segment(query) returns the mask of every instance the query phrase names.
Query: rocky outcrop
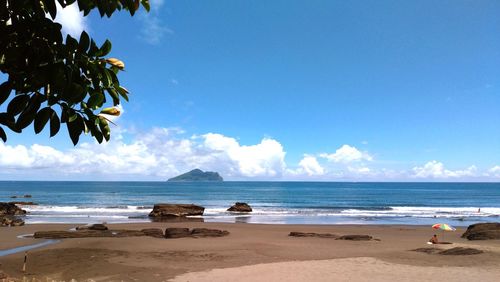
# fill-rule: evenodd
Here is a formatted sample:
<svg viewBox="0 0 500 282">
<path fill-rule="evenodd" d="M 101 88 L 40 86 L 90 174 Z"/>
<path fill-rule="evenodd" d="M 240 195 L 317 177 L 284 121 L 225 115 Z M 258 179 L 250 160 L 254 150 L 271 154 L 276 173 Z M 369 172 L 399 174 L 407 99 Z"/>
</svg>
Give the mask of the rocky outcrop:
<svg viewBox="0 0 500 282">
<path fill-rule="evenodd" d="M 97 230 L 101 231 L 108 230 L 108 227 L 103 224 L 94 224 L 92 225 L 80 226 L 76 227 L 76 230 Z"/>
<path fill-rule="evenodd" d="M 369 235 L 343 235 L 336 239 L 337 240 L 344 240 L 361 241 L 368 241 L 373 240 L 373 237 Z"/>
<path fill-rule="evenodd" d="M 308 237 L 327 238 L 332 238 L 334 239 L 339 238 L 339 235 L 328 233 L 313 233 L 295 232 L 291 232 L 290 231 L 289 236 L 294 237 Z"/>
<path fill-rule="evenodd" d="M 167 228 L 165 231 L 165 238 L 178 238 L 189 237 L 191 234 L 189 228 Z"/>
<path fill-rule="evenodd" d="M 181 217 L 190 216 L 203 215 L 203 213 L 205 208 L 203 207 L 192 204 L 155 204 L 152 211 L 150 212 L 149 217 Z"/>
<path fill-rule="evenodd" d="M 437 248 L 433 247 L 429 247 L 427 248 L 420 248 L 412 250 L 413 251 L 417 252 L 421 252 L 429 254 L 450 255 L 474 255 L 483 253 L 483 251 L 478 249 L 461 247 L 456 247 L 444 250 Z"/>
<path fill-rule="evenodd" d="M 461 237 L 463 238 L 467 238 L 469 240 L 489 240 L 500 239 L 500 223 L 477 223 L 479 224 L 474 224 L 469 226 L 466 231 Z"/>
<path fill-rule="evenodd" d="M 229 232 L 225 230 L 212 229 L 202 228 L 194 228 L 191 232 L 191 236 L 194 237 L 221 237 L 229 235 Z"/>
<path fill-rule="evenodd" d="M 26 214 L 26 211 L 20 208 L 14 204 L 10 203 L 8 203 L 0 202 L 0 216 L 11 215 L 22 215 Z"/>
<path fill-rule="evenodd" d="M 6 216 L 7 217 L 4 217 L 0 218 L 0 226 L 12 226 L 10 227 L 23 226 L 25 223 L 23 219 L 18 218 Z"/>
<path fill-rule="evenodd" d="M 483 251 L 478 249 L 461 247 L 456 247 L 454 248 L 448 249 L 440 252 L 437 254 L 444 255 L 472 255 L 479 254 L 483 253 Z"/>
<path fill-rule="evenodd" d="M 236 202 L 235 204 L 228 209 L 227 210 L 227 211 L 234 212 L 252 212 L 252 208 L 246 203 L 240 202 Z"/>
<path fill-rule="evenodd" d="M 161 229 L 153 228 L 146 228 L 148 229 L 143 229 L 140 231 L 146 235 L 146 236 L 158 238 L 163 238 L 165 237 L 163 231 Z"/>
<path fill-rule="evenodd" d="M 157 237 L 158 231 L 161 233 L 161 229 L 156 232 L 152 232 L 151 230 L 143 231 L 145 230 L 88 230 L 66 231 L 39 231 L 34 233 L 34 238 L 55 239 L 77 238 L 100 237 L 119 237 L 117 238 L 126 237 L 135 237 L 144 236 L 153 237 Z"/>
<path fill-rule="evenodd" d="M 167 228 L 165 231 L 165 238 L 183 238 L 190 237 L 194 238 L 207 237 L 221 237 L 229 235 L 229 232 L 225 230 L 212 229 L 202 228 L 195 228 L 190 231 L 188 228 Z"/>
</svg>

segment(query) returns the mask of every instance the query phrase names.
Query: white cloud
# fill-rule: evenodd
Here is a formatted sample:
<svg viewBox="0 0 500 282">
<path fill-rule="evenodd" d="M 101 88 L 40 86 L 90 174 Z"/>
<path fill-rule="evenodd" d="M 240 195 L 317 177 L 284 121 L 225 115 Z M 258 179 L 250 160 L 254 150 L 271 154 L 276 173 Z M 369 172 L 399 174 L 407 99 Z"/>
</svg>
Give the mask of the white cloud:
<svg viewBox="0 0 500 282">
<path fill-rule="evenodd" d="M 450 178 L 471 177 L 476 176 L 477 169 L 474 165 L 464 170 L 454 170 L 456 171 L 449 170 L 444 167 L 443 163 L 434 160 L 427 162 L 423 167 L 414 167 L 412 176 L 416 178 Z"/>
<path fill-rule="evenodd" d="M 500 166 L 498 165 L 495 166 L 489 169 L 487 173 L 486 172 L 486 176 L 491 176 L 496 178 L 500 178 Z"/>
<path fill-rule="evenodd" d="M 86 177 L 120 179 L 124 177 L 139 179 L 164 179 L 182 172 L 196 168 L 219 171 L 224 177 L 235 179 L 244 178 L 261 178 L 280 177 L 285 169 L 285 153 L 281 144 L 274 139 L 263 139 L 260 143 L 247 146 L 239 144 L 237 140 L 220 134 L 211 133 L 201 136 L 188 138 L 182 137 L 183 131 L 177 128 L 154 128 L 149 132 L 138 135 L 133 141 L 127 142 L 115 129 L 112 141 L 100 145 L 93 143 L 83 143 L 69 150 L 61 151 L 49 146 L 34 145 L 27 147 L 22 145 L 12 146 L 0 143 L 0 167 L 4 173 L 13 172 L 20 174 L 24 173 L 32 176 L 34 168 L 40 171 L 39 179 L 46 175 L 72 175 L 81 179 Z"/>
<path fill-rule="evenodd" d="M 138 15 L 139 20 L 144 24 L 141 30 L 140 38 L 144 40 L 149 44 L 156 45 L 160 43 L 165 34 L 171 34 L 174 32 L 165 26 L 160 16 L 160 10 L 164 4 L 164 0 L 151 0 L 150 3 L 151 8 L 149 13 L 144 12 Z"/>
<path fill-rule="evenodd" d="M 56 0 L 57 8 L 57 13 L 55 21 L 61 24 L 63 33 L 68 34 L 78 39 L 80 36 L 82 31 L 88 29 L 86 19 L 83 15 L 83 13 L 79 11 L 78 4 L 75 2 L 74 4 L 67 6 L 63 9 Z"/>
<path fill-rule="evenodd" d="M 292 174 L 297 175 L 305 174 L 309 176 L 315 176 L 322 175 L 325 173 L 325 169 L 320 165 L 317 159 L 313 156 L 305 155 L 301 161 L 299 163 L 299 167 L 298 169 L 294 171 L 290 171 Z"/>
<path fill-rule="evenodd" d="M 281 144 L 275 140 L 271 139 L 265 138 L 258 144 L 249 146 L 242 146 L 233 138 L 227 137 L 220 134 L 209 133 L 202 136 L 204 139 L 203 147 L 213 152 L 211 153 L 216 156 L 233 164 L 228 174 L 236 173 L 242 176 L 249 177 L 273 177 L 281 175 L 285 167 L 284 157 L 285 153 Z"/>
<path fill-rule="evenodd" d="M 255 144 L 243 145 L 237 139 L 216 133 L 188 137 L 181 128 L 154 128 L 147 132 L 128 132 L 115 126 L 111 142 L 100 144 L 84 142 L 73 148 L 62 150 L 49 146 L 35 144 L 30 146 L 5 144 L 0 141 L 0 178 L 5 179 L 60 179 L 87 180 L 91 179 L 124 180 L 163 180 L 194 168 L 219 172 L 224 178 L 232 180 L 244 179 L 331 180 L 407 180 L 411 179 L 428 180 L 438 179 L 475 180 L 485 176 L 484 180 L 500 178 L 500 166 L 495 166 L 481 173 L 473 166 L 460 170 L 449 170 L 440 162 L 434 160 L 408 170 L 394 170 L 378 167 L 374 163 L 369 166 L 362 160 L 368 160 L 367 153 L 357 154 L 356 150 L 345 150 L 345 145 L 337 151 L 333 162 L 322 163 L 318 156 L 306 155 L 294 166 L 288 167 L 285 161 L 286 153 L 281 143 L 275 139 L 265 138 Z M 346 151 L 355 152 L 351 154 L 345 154 Z"/>
<path fill-rule="evenodd" d="M 364 166 L 360 167 L 353 167 L 349 166 L 348 169 L 349 172 L 359 175 L 366 175 L 371 173 L 373 171 L 369 168 Z"/>
<path fill-rule="evenodd" d="M 372 161 L 373 157 L 366 152 L 361 152 L 356 148 L 352 146 L 348 145 L 344 145 L 335 151 L 337 152 L 330 154 L 324 153 L 319 155 L 322 157 L 332 162 L 341 163 L 347 163 L 359 161 Z"/>
</svg>

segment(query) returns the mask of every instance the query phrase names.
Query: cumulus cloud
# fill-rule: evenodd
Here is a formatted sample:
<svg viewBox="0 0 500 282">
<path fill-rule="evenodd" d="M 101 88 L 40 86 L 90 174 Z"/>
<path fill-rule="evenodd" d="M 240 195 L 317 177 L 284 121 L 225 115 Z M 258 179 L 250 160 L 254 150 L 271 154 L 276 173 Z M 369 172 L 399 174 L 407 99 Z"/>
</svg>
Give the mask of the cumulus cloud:
<svg viewBox="0 0 500 282">
<path fill-rule="evenodd" d="M 0 168 L 18 172 L 32 172 L 32 169 L 41 169 L 51 173 L 64 172 L 65 175 L 83 176 L 114 177 L 118 179 L 122 176 L 133 177 L 141 179 L 163 179 L 194 168 L 199 168 L 207 170 L 215 170 L 230 178 L 260 178 L 279 177 L 285 169 L 285 153 L 281 144 L 275 140 L 266 138 L 256 145 L 242 145 L 235 139 L 219 134 L 212 133 L 189 138 L 183 137 L 184 132 L 177 128 L 155 128 L 148 132 L 138 135 L 130 142 L 125 142 L 125 138 L 115 134 L 111 142 L 99 145 L 92 143 L 83 143 L 74 148 L 62 151 L 49 146 L 34 145 L 27 147 L 22 145 L 12 146 L 0 143 Z"/>
<path fill-rule="evenodd" d="M 75 2 L 74 4 L 67 6 L 63 9 L 56 0 L 57 8 L 57 13 L 55 21 L 61 24 L 63 33 L 71 35 L 72 37 L 79 38 L 82 31 L 87 29 L 87 23 L 83 13 L 79 11 L 78 4 Z"/>
<path fill-rule="evenodd" d="M 329 154 L 326 153 L 320 154 L 320 156 L 332 162 L 339 163 L 347 163 L 361 161 L 372 161 L 373 157 L 366 152 L 361 152 L 356 148 L 352 146 L 348 145 L 344 145 L 337 149 L 335 153 Z"/>
<path fill-rule="evenodd" d="M 434 160 L 427 162 L 424 166 L 418 167 L 414 167 L 412 176 L 416 178 L 450 178 L 471 177 L 476 176 L 477 169 L 475 166 L 471 166 L 466 169 L 462 170 L 449 170 L 444 167 L 443 163 Z"/>
<path fill-rule="evenodd" d="M 265 138 L 258 144 L 249 146 L 243 146 L 238 143 L 236 139 L 224 136 L 220 134 L 209 133 L 204 135 L 204 147 L 219 157 L 228 161 L 233 164 L 230 170 L 231 173 L 236 172 L 241 175 L 247 177 L 263 176 L 268 177 L 274 177 L 282 174 L 285 167 L 284 157 L 285 153 L 281 144 L 275 140 L 271 139 Z"/>
<path fill-rule="evenodd" d="M 77 179 L 86 180 L 90 179 L 125 180 L 163 180 L 195 168 L 220 172 L 226 179 L 235 180 L 241 179 L 336 180 L 398 180 L 419 179 L 423 180 L 442 179 L 479 179 L 479 177 L 500 178 L 500 165 L 480 173 L 474 165 L 461 170 L 446 169 L 443 163 L 434 160 L 408 170 L 389 170 L 372 163 L 368 166 L 365 160 L 372 160 L 371 156 L 347 145 L 340 147 L 329 159 L 307 154 L 296 164 L 288 166 L 285 161 L 286 152 L 281 143 L 275 139 L 265 138 L 253 144 L 241 144 L 238 139 L 217 133 L 189 136 L 180 128 L 154 128 L 146 132 L 128 132 L 124 129 L 114 128 L 112 141 L 101 144 L 92 142 L 82 143 L 75 147 L 64 150 L 37 144 L 26 146 L 0 143 L 0 176 L 4 179 Z"/>
<path fill-rule="evenodd" d="M 302 175 L 304 174 L 310 176 L 319 176 L 325 174 L 325 170 L 319 163 L 316 157 L 307 155 L 305 155 L 301 161 L 299 163 L 299 168 L 295 170 L 290 170 L 289 172 L 294 175 Z"/>
<path fill-rule="evenodd" d="M 171 34 L 174 32 L 165 26 L 160 16 L 160 10 L 164 4 L 164 0 L 151 0 L 150 3 L 151 9 L 149 13 L 144 12 L 138 15 L 139 20 L 142 22 L 143 26 L 141 30 L 140 38 L 144 40 L 149 44 L 156 45 L 160 43 L 165 34 Z"/>
<path fill-rule="evenodd" d="M 491 176 L 496 178 L 500 178 L 500 166 L 497 165 L 491 168 L 487 171 L 486 176 Z"/>
</svg>

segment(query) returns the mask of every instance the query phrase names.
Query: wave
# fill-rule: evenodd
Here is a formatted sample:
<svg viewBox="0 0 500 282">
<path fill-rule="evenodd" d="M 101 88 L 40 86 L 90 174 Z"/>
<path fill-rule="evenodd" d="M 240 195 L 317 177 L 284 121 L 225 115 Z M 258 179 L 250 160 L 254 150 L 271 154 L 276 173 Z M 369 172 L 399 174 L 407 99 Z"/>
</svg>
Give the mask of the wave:
<svg viewBox="0 0 500 282">
<path fill-rule="evenodd" d="M 79 206 L 49 206 L 40 205 L 36 206 L 27 206 L 22 208 L 31 214 L 95 214 L 118 214 L 122 213 L 126 214 L 133 213 L 149 213 L 151 209 L 144 208 L 141 206 L 127 206 L 123 205 L 117 206 L 97 207 Z"/>
<path fill-rule="evenodd" d="M 228 212 L 226 207 L 214 206 L 206 208 L 203 218 L 210 221 L 231 221 L 236 219 L 251 222 L 271 222 L 275 223 L 281 220 L 289 222 L 299 218 L 304 222 L 334 222 L 367 222 L 396 221 L 410 224 L 424 220 L 433 220 L 438 217 L 448 221 L 496 220 L 500 215 L 500 207 L 482 207 L 479 213 L 476 207 L 439 207 L 395 206 L 371 209 L 366 207 L 337 209 L 327 208 L 294 208 L 253 206 L 253 213 L 236 213 Z M 73 222 L 124 222 L 145 221 L 149 220 L 147 216 L 153 207 L 129 205 L 113 205 L 100 207 L 92 206 L 61 206 L 41 205 L 24 207 L 28 212 L 27 219 L 31 223 L 60 222 L 68 223 Z"/>
<path fill-rule="evenodd" d="M 289 209 L 283 208 L 279 209 L 265 208 L 255 208 L 251 215 L 257 215 L 292 216 L 296 215 L 305 216 L 331 216 L 354 217 L 367 217 L 371 218 L 382 217 L 426 217 L 430 218 L 437 217 L 493 217 L 500 216 L 500 208 L 492 207 L 481 208 L 480 212 L 474 207 L 394 207 L 388 207 L 371 209 L 369 208 L 350 208 L 338 210 L 326 209 L 299 209 L 295 208 Z M 205 210 L 205 214 L 213 216 L 218 214 L 226 216 L 231 213 L 227 212 L 226 209 L 210 208 Z"/>
</svg>

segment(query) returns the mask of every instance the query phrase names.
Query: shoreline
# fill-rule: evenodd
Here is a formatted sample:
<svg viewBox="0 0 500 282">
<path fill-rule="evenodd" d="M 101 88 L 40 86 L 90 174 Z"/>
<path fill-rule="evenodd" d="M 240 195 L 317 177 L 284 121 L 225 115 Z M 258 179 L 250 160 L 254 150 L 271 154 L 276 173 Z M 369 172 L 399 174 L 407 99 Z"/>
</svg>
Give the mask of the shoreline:
<svg viewBox="0 0 500 282">
<path fill-rule="evenodd" d="M 445 240 L 454 243 L 450 245 L 432 246 L 437 248 L 468 247 L 484 250 L 484 253 L 471 256 L 452 256 L 434 255 L 410 251 L 414 249 L 429 247 L 426 243 L 435 232 L 440 238 L 442 234 L 429 226 L 407 225 L 327 225 L 184 222 L 167 223 L 153 222 L 147 223 L 107 224 L 110 229 L 126 229 L 159 228 L 163 230 L 168 227 L 201 228 L 212 228 L 230 231 L 229 236 L 217 238 L 189 238 L 169 239 L 146 237 L 106 238 L 86 238 L 64 239 L 58 243 L 29 251 L 26 278 L 70 280 L 74 278 L 78 280 L 89 279 L 108 281 L 165 281 L 189 273 L 193 273 L 189 279 L 196 282 L 195 276 L 204 275 L 214 269 L 230 269 L 265 264 L 265 268 L 284 267 L 285 270 L 290 265 L 273 265 L 273 263 L 285 263 L 294 261 L 309 262 L 296 267 L 316 269 L 318 273 L 315 277 L 319 279 L 323 270 L 317 269 L 320 260 L 330 266 L 332 260 L 349 260 L 341 262 L 351 265 L 354 272 L 360 264 L 369 267 L 369 262 L 356 261 L 356 258 L 367 257 L 376 265 L 381 263 L 396 273 L 403 271 L 398 265 L 405 265 L 433 272 L 450 267 L 463 267 L 478 275 L 485 281 L 490 281 L 487 274 L 496 269 L 500 270 L 500 240 L 482 241 L 469 241 L 460 237 L 466 228 L 459 227 L 456 232 L 448 232 L 444 234 Z M 17 238 L 18 235 L 32 233 L 36 231 L 68 230 L 80 224 L 29 224 L 22 227 L 0 228 L 0 250 L 32 244 L 46 239 Z M 299 238 L 287 236 L 291 231 L 306 232 L 331 233 L 340 235 L 355 234 L 363 234 L 373 236 L 381 241 L 347 241 L 324 238 Z M 23 277 L 21 270 L 23 254 L 17 253 L 0 258 L 1 270 L 14 277 Z M 251 273 L 262 266 L 250 269 L 242 269 Z"/>
</svg>

